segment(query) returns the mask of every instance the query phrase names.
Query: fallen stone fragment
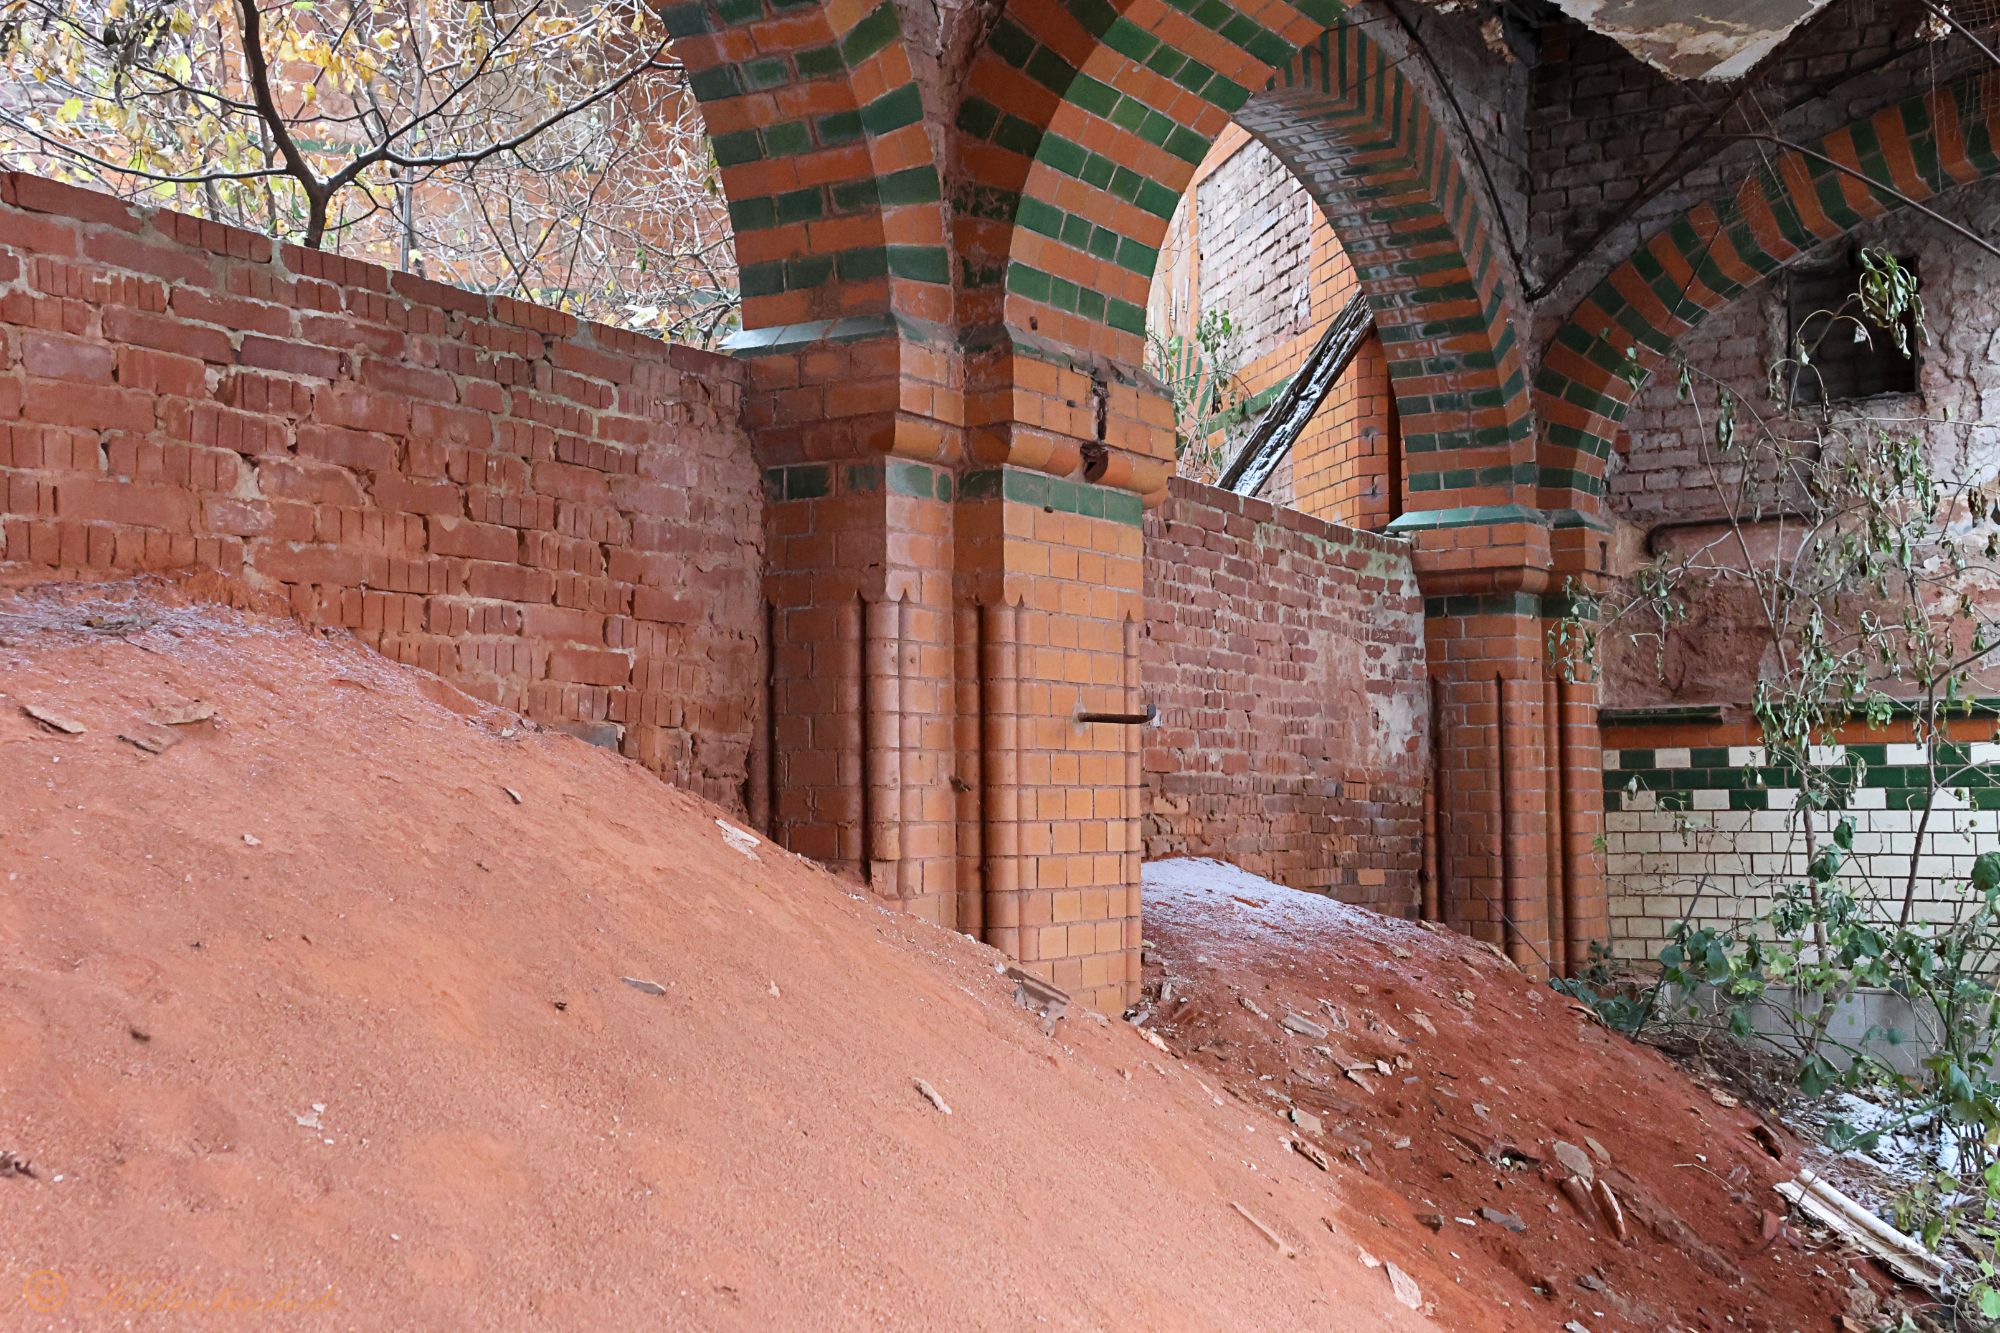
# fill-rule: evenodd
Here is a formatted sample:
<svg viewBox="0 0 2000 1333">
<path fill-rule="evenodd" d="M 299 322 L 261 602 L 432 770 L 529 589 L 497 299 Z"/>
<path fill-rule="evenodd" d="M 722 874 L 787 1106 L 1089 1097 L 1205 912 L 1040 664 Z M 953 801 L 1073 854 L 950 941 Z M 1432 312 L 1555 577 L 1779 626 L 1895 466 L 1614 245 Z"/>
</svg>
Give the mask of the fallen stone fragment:
<svg viewBox="0 0 2000 1333">
<path fill-rule="evenodd" d="M 1595 1184 L 1595 1192 L 1600 1212 L 1620 1243 L 1629 1243 L 1630 1235 L 1621 1204 L 1607 1182 L 1599 1178 Z"/>
<path fill-rule="evenodd" d="M 1302 1139 L 1294 1138 L 1289 1142 L 1292 1150 L 1310 1162 L 1323 1172 L 1330 1169 L 1328 1159 L 1318 1148 Z"/>
<path fill-rule="evenodd" d="M 1585 1136 L 1584 1142 L 1598 1158 L 1602 1163 L 1609 1164 L 1613 1161 L 1612 1155 L 1600 1142 L 1589 1136 Z"/>
<path fill-rule="evenodd" d="M 1785 1149 L 1783 1143 L 1769 1126 L 1759 1123 L 1748 1131 L 1750 1137 L 1768 1154 L 1775 1159 L 1782 1161 L 1785 1155 Z"/>
<path fill-rule="evenodd" d="M 1579 1286 L 1584 1289 L 1596 1292 L 1600 1292 L 1609 1290 L 1607 1285 L 1593 1274 L 1586 1273 L 1579 1276 L 1577 1280 Z"/>
<path fill-rule="evenodd" d="M 149 753 L 160 754 L 178 744 L 183 738 L 168 726 L 144 721 L 135 721 L 126 724 L 117 734 L 119 739 Z"/>
<path fill-rule="evenodd" d="M 1525 1234 L 1526 1226 L 1517 1215 L 1488 1207 L 1481 1207 L 1478 1211 L 1479 1215 L 1489 1221 L 1517 1234 Z"/>
<path fill-rule="evenodd" d="M 523 803 L 523 799 L 519 792 L 511 788 L 503 787 L 502 789 L 511 799 L 513 803 L 518 804 Z"/>
<path fill-rule="evenodd" d="M 913 1080 L 915 1087 L 937 1110 L 946 1115 L 951 1115 L 952 1111 L 932 1085 L 922 1078 L 917 1078 Z"/>
<path fill-rule="evenodd" d="M 1408 959 L 1413 956 L 1409 951 L 1394 944 L 1389 944 L 1387 947 L 1388 951 L 1395 957 L 1399 959 Z"/>
<path fill-rule="evenodd" d="M 1328 1035 L 1328 1029 L 1296 1014 L 1287 1014 L 1280 1022 L 1281 1026 L 1295 1033 L 1313 1040 L 1324 1040 Z"/>
<path fill-rule="evenodd" d="M 1163 1052 L 1172 1054 L 1171 1048 L 1158 1034 L 1150 1029 L 1141 1027 L 1137 1030 L 1147 1042 Z"/>
<path fill-rule="evenodd" d="M 84 725 L 62 715 L 35 705 L 22 704 L 22 712 L 30 718 L 48 728 L 65 734 L 74 735 L 83 734 L 86 730 Z"/>
<path fill-rule="evenodd" d="M 1572 1175 L 1581 1178 L 1587 1185 L 1594 1180 L 1594 1166 L 1590 1159 L 1582 1150 L 1567 1142 L 1558 1140 L 1553 1145 L 1554 1154 L 1563 1167 Z"/>
<path fill-rule="evenodd" d="M 1317 1135 L 1323 1132 L 1322 1122 L 1317 1116 L 1294 1107 L 1288 1113 L 1292 1123 L 1306 1132 Z"/>
<path fill-rule="evenodd" d="M 1374 1093 L 1376 1089 L 1372 1082 L 1357 1069 L 1348 1069 L 1343 1071 L 1345 1076 L 1362 1088 L 1365 1092 Z"/>
<path fill-rule="evenodd" d="M 1454 999 L 1462 1006 L 1469 1010 L 1475 1006 L 1476 1000 L 1476 994 L 1469 990 L 1454 991 Z"/>
<path fill-rule="evenodd" d="M 1258 1017 L 1268 1020 L 1269 1015 L 1264 1011 L 1248 996 L 1239 996 L 1239 1002 L 1241 1006 Z"/>
<path fill-rule="evenodd" d="M 1560 1187 L 1585 1222 L 1589 1224 L 1596 1211 L 1593 1204 L 1589 1187 L 1584 1180 L 1576 1176 L 1569 1176 L 1562 1181 Z"/>
<path fill-rule="evenodd" d="M 38 1178 L 30 1162 L 25 1158 L 18 1155 L 11 1151 L 0 1150 L 0 1179 L 15 1176 L 33 1179 Z"/>
<path fill-rule="evenodd" d="M 732 848 L 754 861 L 760 861 L 755 848 L 761 844 L 761 839 L 745 830 L 739 828 L 718 817 L 714 822 L 721 829 L 725 842 Z"/>
<path fill-rule="evenodd" d="M 261 840 L 250 834 L 246 833 L 242 835 L 245 844 L 254 847 L 262 845 Z"/>
<path fill-rule="evenodd" d="M 1398 1301 L 1414 1311 L 1422 1307 L 1422 1295 L 1417 1283 L 1411 1277 L 1391 1261 L 1384 1265 L 1391 1282 L 1393 1293 Z"/>
<path fill-rule="evenodd" d="M 1579 1322 L 1573 1320 L 1565 1323 L 1564 1327 L 1564 1333 L 1590 1333 L 1590 1330 Z"/>
<path fill-rule="evenodd" d="M 1441 1231 L 1445 1219 L 1442 1213 L 1420 1213 L 1414 1215 L 1417 1222 L 1436 1233 Z"/>
<path fill-rule="evenodd" d="M 1381 1261 L 1364 1249 L 1358 1249 L 1357 1254 L 1358 1260 L 1366 1267 L 1371 1269 L 1381 1267 Z"/>
<path fill-rule="evenodd" d="M 1018 983 L 1014 1000 L 1022 1007 L 1042 1016 L 1041 1032 L 1046 1036 L 1053 1035 L 1057 1021 L 1067 1012 L 1071 1002 L 1070 995 L 1042 978 L 1017 966 L 1005 966 L 1004 975 Z"/>
<path fill-rule="evenodd" d="M 626 976 L 620 978 L 623 983 L 649 995 L 662 995 L 666 994 L 666 988 L 654 982 Z"/>
<path fill-rule="evenodd" d="M 1437 1031 L 1432 1020 L 1421 1011 L 1412 1011 L 1410 1016 L 1419 1028 L 1427 1034 L 1433 1036 L 1437 1036 Z"/>
<path fill-rule="evenodd" d="M 1739 1106 L 1739 1100 L 1734 1096 L 1719 1089 L 1711 1088 L 1709 1094 L 1712 1100 L 1717 1104 L 1726 1108 L 1733 1108 Z"/>
<path fill-rule="evenodd" d="M 771 982 L 768 989 L 770 995 L 774 998 L 782 998 L 780 990 L 776 982 Z"/>
<path fill-rule="evenodd" d="M 1258 1219 L 1240 1204 L 1232 1202 L 1231 1206 L 1246 1220 L 1250 1222 L 1263 1236 L 1271 1242 L 1281 1256 L 1287 1258 L 1297 1258 L 1297 1251 L 1274 1230 Z"/>
<path fill-rule="evenodd" d="M 155 705 L 147 712 L 147 719 L 155 724 L 165 726 L 179 726 L 188 725 L 213 718 L 216 710 L 213 704 L 203 701 L 186 701 L 174 704 Z"/>
</svg>

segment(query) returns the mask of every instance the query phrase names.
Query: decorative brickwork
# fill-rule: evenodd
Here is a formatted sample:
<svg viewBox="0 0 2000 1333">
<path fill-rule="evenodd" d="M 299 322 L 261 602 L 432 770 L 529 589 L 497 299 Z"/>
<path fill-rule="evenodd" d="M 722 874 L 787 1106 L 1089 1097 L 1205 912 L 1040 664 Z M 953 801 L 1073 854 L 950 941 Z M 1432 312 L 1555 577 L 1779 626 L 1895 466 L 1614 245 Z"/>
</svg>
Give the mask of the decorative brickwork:
<svg viewBox="0 0 2000 1333">
<path fill-rule="evenodd" d="M 1424 903 L 1420 881 L 1429 704 L 1424 676 L 1422 603 L 1407 545 L 1177 478 L 1165 503 L 1147 515 L 1146 612 L 1140 665 L 1146 699 L 1160 708 L 1158 724 L 1145 730 L 1146 856 L 1215 856 L 1289 885 L 1414 918 Z"/>
<path fill-rule="evenodd" d="M 1681 920 L 1721 928 L 1742 924 L 1772 909 L 1775 889 L 1804 879 L 1809 856 L 1790 778 L 1755 745 L 1697 744 L 1607 750 L 1602 760 L 1612 940 L 1620 958 L 1653 959 Z M 1822 847 L 1835 822 L 1854 821 L 1854 855 L 1847 868 L 1852 888 L 1899 902 L 1907 886 L 1922 827 L 1922 854 L 1915 863 L 1914 919 L 1947 920 L 1964 905 L 1962 890 L 1978 854 L 2000 850 L 2000 744 L 1974 741 L 1931 747 L 1876 739 L 1818 748 L 1813 762 L 1845 773 L 1852 790 L 1840 808 L 1815 815 L 1813 828 Z M 1682 739 L 1663 727 L 1623 724 L 1613 733 L 1620 739 Z M 1727 727 L 1695 728 L 1701 739 L 1727 740 Z M 1965 724 L 1964 731 L 1991 734 L 1989 721 Z M 1995 710 L 1990 700 L 1977 710 L 1989 717 Z M 1856 727 L 1852 734 L 1882 736 Z"/>
<path fill-rule="evenodd" d="M 1873 180 L 1919 201 L 2000 172 L 2000 72 L 1964 79 L 1876 114 L 1750 174 L 1738 189 L 1693 208 L 1602 281 L 1553 338 L 1536 381 L 1537 407 L 1545 423 L 1545 485 L 1600 493 L 1604 466 L 1636 391 L 1632 368 L 1656 369 L 1667 350 L 1753 285 L 1818 244 L 1889 213 L 1897 200 L 1870 188 Z"/>
<path fill-rule="evenodd" d="M 434 671 L 469 692 L 612 747 L 710 798 L 740 807 L 745 798 L 765 629 L 756 587 L 762 542 L 757 475 L 737 424 L 740 370 L 725 359 L 575 320 L 551 310 L 450 288 L 179 215 L 131 210 L 103 196 L 10 174 L 0 178 L 0 576 L 16 581 L 208 567 L 285 596 L 309 622 L 346 627 L 390 657 Z"/>
</svg>

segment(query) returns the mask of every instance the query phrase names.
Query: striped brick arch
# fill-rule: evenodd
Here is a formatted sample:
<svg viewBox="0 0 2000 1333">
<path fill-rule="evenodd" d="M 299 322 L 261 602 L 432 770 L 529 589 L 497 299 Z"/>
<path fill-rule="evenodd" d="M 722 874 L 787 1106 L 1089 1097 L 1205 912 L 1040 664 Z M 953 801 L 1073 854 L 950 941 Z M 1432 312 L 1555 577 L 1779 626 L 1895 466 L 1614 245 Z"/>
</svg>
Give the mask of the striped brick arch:
<svg viewBox="0 0 2000 1333">
<path fill-rule="evenodd" d="M 1636 349 L 1638 368 L 1656 371 L 1677 343 L 1710 316 L 1801 254 L 1904 205 L 1872 181 L 1921 202 L 1968 183 L 2000 174 L 2000 72 L 1963 79 L 1880 112 L 1805 146 L 1812 155 L 1784 152 L 1751 174 L 1736 191 L 1691 208 L 1601 281 L 1552 338 L 1535 381 L 1535 404 L 1545 428 L 1540 460 L 1544 493 L 1581 509 L 1601 504 L 1604 464 L 1637 391 L 1629 349 Z M 1865 182 L 1819 158 L 1830 159 L 1868 178 Z"/>
<path fill-rule="evenodd" d="M 939 211 L 940 179 L 893 0 L 874 6 L 776 0 L 724 0 L 676 5 L 662 11 L 709 128 L 736 239 L 746 328 L 759 329 L 816 321 L 894 313 L 943 323 L 950 316 L 948 265 Z"/>
<path fill-rule="evenodd" d="M 1045 341 L 1132 366 L 1143 356 L 1144 308 L 1158 252 L 1176 202 L 1213 139 L 1233 119 L 1263 140 L 1308 186 L 1353 258 L 1388 351 L 1412 473 L 1405 489 L 1413 506 L 1433 511 L 1507 505 L 1536 480 L 1526 384 L 1498 264 L 1467 178 L 1417 89 L 1365 31 L 1339 11 L 1318 15 L 1271 5 L 1259 23 L 1218 3 L 1178 8 L 1158 0 L 1137 0 L 1121 13 L 1099 0 L 1072 0 L 1067 6 L 1015 7 L 999 22 L 957 128 L 996 197 L 1016 200 L 1013 231 L 981 238 L 1006 245 L 1004 318 L 1019 347 Z"/>
</svg>

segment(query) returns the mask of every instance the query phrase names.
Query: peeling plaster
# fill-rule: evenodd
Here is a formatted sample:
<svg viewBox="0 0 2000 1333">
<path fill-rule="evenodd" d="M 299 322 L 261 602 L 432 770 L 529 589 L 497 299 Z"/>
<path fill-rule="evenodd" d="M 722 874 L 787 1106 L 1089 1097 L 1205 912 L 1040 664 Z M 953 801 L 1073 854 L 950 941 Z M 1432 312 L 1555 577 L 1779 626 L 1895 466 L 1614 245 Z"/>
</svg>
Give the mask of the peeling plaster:
<svg viewBox="0 0 2000 1333">
<path fill-rule="evenodd" d="M 1713 13 L 1714 0 L 1555 0 L 1565 13 L 1597 32 L 1614 39 L 1639 58 L 1673 78 L 1727 81 L 1743 77 L 1799 24 L 1822 8 L 1827 0 L 1745 0 L 1726 9 L 1727 18 Z"/>
</svg>

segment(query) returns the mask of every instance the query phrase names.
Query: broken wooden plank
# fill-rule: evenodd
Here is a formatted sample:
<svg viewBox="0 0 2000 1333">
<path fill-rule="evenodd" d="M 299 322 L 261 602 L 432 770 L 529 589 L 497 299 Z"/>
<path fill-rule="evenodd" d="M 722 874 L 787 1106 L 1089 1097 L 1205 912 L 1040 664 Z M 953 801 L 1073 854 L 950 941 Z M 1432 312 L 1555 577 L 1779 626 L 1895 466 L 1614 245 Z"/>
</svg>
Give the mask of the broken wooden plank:
<svg viewBox="0 0 2000 1333">
<path fill-rule="evenodd" d="M 1253 434 L 1222 474 L 1218 485 L 1239 495 L 1256 495 L 1305 429 L 1335 383 L 1351 363 L 1374 325 L 1372 310 L 1363 294 L 1357 293 L 1332 321 L 1276 403 L 1266 412 Z"/>
<path fill-rule="evenodd" d="M 1798 1180 L 1777 1183 L 1775 1190 L 1801 1210 L 1883 1262 L 1907 1280 L 1932 1290 L 1939 1290 L 1949 1272 L 1943 1261 L 1916 1241 L 1894 1229 L 1857 1202 L 1818 1177 L 1802 1177 Z"/>
</svg>

